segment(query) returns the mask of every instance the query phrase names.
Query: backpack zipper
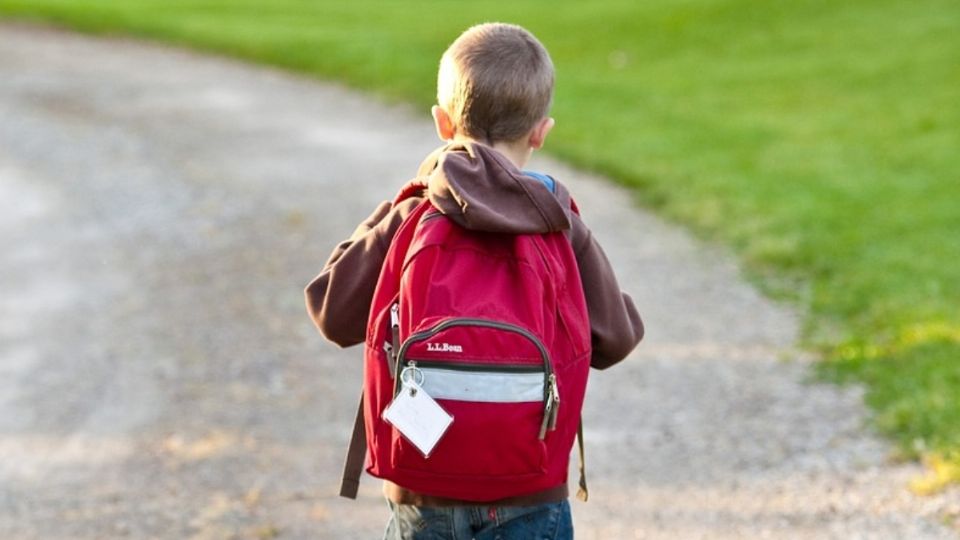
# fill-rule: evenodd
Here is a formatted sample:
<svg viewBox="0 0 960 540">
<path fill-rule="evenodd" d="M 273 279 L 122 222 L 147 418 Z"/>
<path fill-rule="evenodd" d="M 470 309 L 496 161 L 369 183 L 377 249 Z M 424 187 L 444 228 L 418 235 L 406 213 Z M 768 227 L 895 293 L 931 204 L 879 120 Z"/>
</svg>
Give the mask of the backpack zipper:
<svg viewBox="0 0 960 540">
<path fill-rule="evenodd" d="M 440 332 L 449 328 L 459 326 L 476 326 L 507 331 L 522 335 L 534 344 L 537 348 L 544 365 L 545 378 L 554 373 L 545 347 L 533 333 L 519 326 L 485 319 L 473 318 L 454 318 L 445 321 L 427 330 L 419 332 L 408 337 L 401 346 L 396 356 L 397 368 L 402 363 L 407 351 L 412 344 L 428 339 Z"/>
<path fill-rule="evenodd" d="M 387 363 L 391 378 L 396 380 L 396 369 L 398 365 L 396 353 L 399 347 L 400 325 L 399 318 L 399 302 L 394 302 L 390 307 L 390 340 L 384 343 L 383 348 L 387 355 Z"/>
<path fill-rule="evenodd" d="M 520 373 L 534 373 L 543 372 L 542 367 L 526 364 L 486 364 L 459 362 L 438 361 L 414 358 L 408 358 L 406 362 L 407 366 L 411 366 L 415 363 L 417 367 L 423 368 L 444 369 L 468 372 Z"/>
</svg>

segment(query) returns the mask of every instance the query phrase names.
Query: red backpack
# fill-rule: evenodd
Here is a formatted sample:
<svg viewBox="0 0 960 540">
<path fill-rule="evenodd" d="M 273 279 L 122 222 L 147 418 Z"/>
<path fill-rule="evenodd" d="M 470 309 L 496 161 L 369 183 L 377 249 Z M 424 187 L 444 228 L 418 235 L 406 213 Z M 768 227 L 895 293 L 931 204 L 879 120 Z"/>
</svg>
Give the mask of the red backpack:
<svg viewBox="0 0 960 540">
<path fill-rule="evenodd" d="M 365 345 L 364 394 L 362 401 L 363 433 L 356 425 L 353 449 L 367 441 L 366 471 L 410 490 L 433 496 L 481 502 L 534 493 L 566 484 L 570 451 L 578 431 L 591 354 L 589 321 L 576 260 L 569 240 L 563 232 L 518 235 L 467 230 L 452 222 L 425 199 L 400 226 L 387 252 L 371 306 Z M 427 457 L 382 416 L 400 390 L 400 372 L 415 367 L 421 387 L 454 419 Z M 345 473 L 341 495 L 355 498 L 358 480 Z M 347 466 L 359 477 L 358 451 L 351 450 Z M 399 194 L 397 202 L 425 187 L 414 183 Z M 586 496 L 581 473 L 581 498 Z"/>
</svg>

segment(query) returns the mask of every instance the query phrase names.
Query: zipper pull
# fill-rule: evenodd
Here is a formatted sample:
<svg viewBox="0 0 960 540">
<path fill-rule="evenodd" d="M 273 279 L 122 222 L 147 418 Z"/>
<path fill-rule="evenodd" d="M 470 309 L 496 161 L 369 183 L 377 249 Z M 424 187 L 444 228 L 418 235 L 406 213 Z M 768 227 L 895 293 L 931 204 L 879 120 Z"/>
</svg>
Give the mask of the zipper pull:
<svg viewBox="0 0 960 540">
<path fill-rule="evenodd" d="M 387 360 L 391 378 L 396 378 L 399 365 L 399 360 L 396 355 L 399 353 L 400 341 L 399 303 L 394 303 L 390 308 L 391 336 L 389 345 L 385 344 L 384 348 L 388 354 Z"/>
<path fill-rule="evenodd" d="M 557 388 L 556 378 L 555 374 L 550 374 L 547 381 L 547 387 L 543 418 L 539 434 L 539 439 L 544 440 L 548 430 L 553 430 L 556 428 L 557 416 L 559 405 L 559 394 Z"/>
<path fill-rule="evenodd" d="M 553 397 L 552 393 L 548 393 L 545 404 L 543 419 L 538 436 L 539 440 L 544 440 L 548 431 L 553 405 L 552 401 Z"/>
<path fill-rule="evenodd" d="M 385 341 L 383 345 L 383 350 L 385 351 L 389 370 L 391 379 L 395 378 L 396 374 L 396 366 L 394 360 L 394 351 L 393 347 L 389 341 Z"/>
<path fill-rule="evenodd" d="M 549 382 L 552 405 L 549 416 L 548 427 L 549 430 L 555 430 L 557 422 L 560 403 L 560 398 L 555 374 L 551 374 L 549 377 Z"/>
</svg>

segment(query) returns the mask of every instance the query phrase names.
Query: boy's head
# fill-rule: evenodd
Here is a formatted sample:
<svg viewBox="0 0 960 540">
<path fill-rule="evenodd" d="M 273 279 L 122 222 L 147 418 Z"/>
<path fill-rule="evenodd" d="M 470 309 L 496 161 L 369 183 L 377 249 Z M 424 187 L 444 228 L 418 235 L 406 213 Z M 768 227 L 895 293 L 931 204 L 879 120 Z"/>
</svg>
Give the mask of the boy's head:
<svg viewBox="0 0 960 540">
<path fill-rule="evenodd" d="M 441 59 L 438 77 L 438 106 L 433 109 L 441 139 L 451 139 L 458 136 L 488 143 L 517 143 L 534 135 L 532 147 L 538 148 L 554 122 L 547 116 L 551 104 L 554 82 L 554 68 L 546 49 L 530 32 L 516 25 L 497 23 L 486 23 L 469 28 L 452 43 Z M 536 137 L 538 129 L 543 129 L 542 137 Z"/>
</svg>

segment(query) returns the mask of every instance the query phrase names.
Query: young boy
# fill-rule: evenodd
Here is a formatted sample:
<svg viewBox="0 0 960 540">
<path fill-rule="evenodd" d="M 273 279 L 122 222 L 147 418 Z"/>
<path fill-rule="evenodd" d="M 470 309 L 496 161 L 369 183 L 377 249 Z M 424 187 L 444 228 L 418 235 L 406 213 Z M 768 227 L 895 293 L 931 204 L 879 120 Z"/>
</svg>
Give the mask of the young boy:
<svg viewBox="0 0 960 540">
<path fill-rule="evenodd" d="M 621 292 L 608 260 L 578 215 L 571 211 L 570 195 L 563 185 L 546 176 L 522 171 L 534 149 L 541 148 L 555 121 L 547 115 L 553 94 L 554 69 L 547 51 L 533 35 L 519 26 L 497 23 L 474 26 L 462 34 L 442 56 L 438 78 L 438 104 L 431 109 L 439 138 L 448 143 L 426 158 L 417 175 L 428 186 L 426 192 L 394 204 L 385 201 L 332 254 L 323 269 L 304 291 L 310 316 L 326 338 L 344 347 L 364 342 L 371 301 L 388 248 L 401 223 L 427 197 L 444 216 L 465 229 L 508 234 L 533 234 L 563 231 L 571 243 L 579 271 L 589 317 L 592 368 L 604 369 L 622 360 L 643 337 L 643 325 L 630 297 Z M 383 490 L 393 512 L 385 538 L 573 538 L 567 484 L 518 497 L 479 504 L 411 491 L 386 480 Z"/>
</svg>

